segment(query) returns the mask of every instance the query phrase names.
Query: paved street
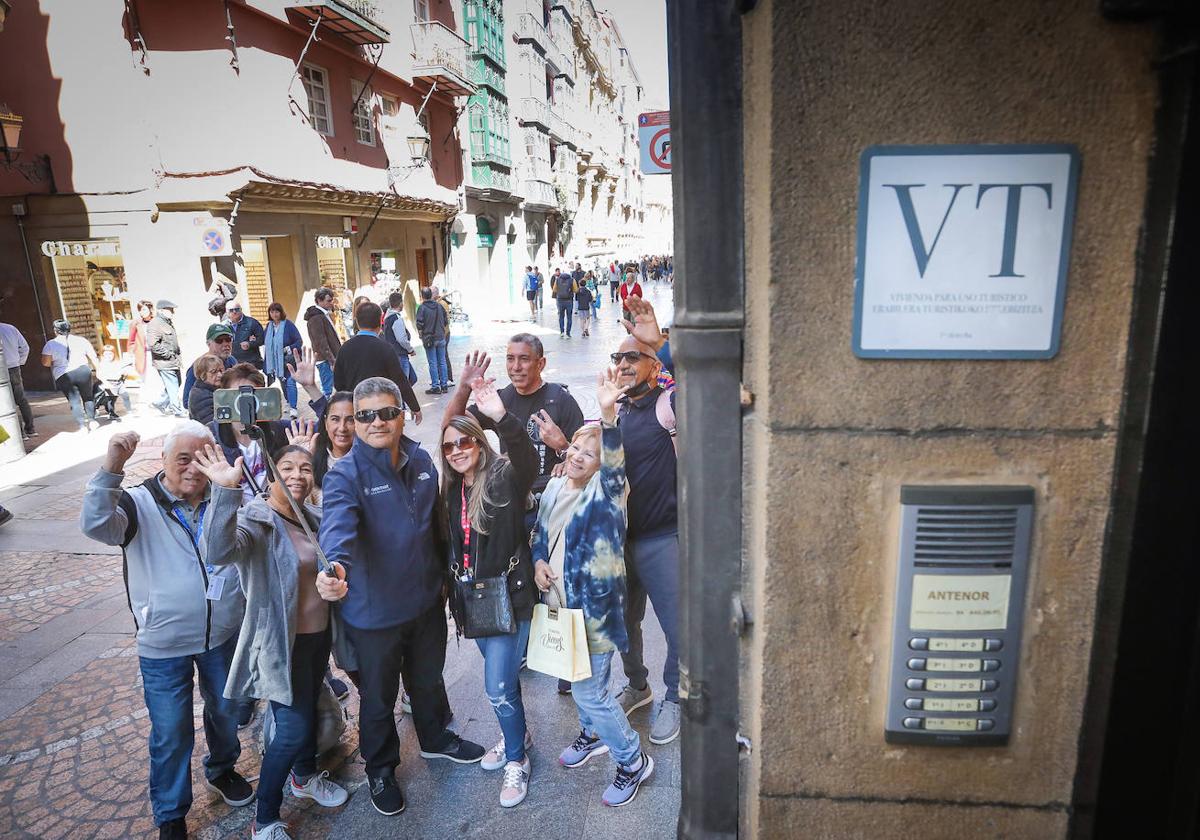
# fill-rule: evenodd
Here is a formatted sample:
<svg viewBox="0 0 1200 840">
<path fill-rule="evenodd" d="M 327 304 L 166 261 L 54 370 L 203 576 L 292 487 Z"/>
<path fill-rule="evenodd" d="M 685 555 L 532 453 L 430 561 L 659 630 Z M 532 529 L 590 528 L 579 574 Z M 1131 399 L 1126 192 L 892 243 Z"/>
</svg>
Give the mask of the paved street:
<svg viewBox="0 0 1200 840">
<path fill-rule="evenodd" d="M 146 786 L 148 726 L 122 579 L 119 552 L 82 538 L 76 524 L 82 487 L 96 468 L 110 430 L 105 427 L 89 435 L 59 434 L 18 464 L 4 466 L 0 499 L 17 517 L 0 532 L 0 560 L 8 570 L 0 588 L 0 836 L 18 838 L 154 837 Z M 357 748 L 357 697 L 353 692 L 346 706 L 351 722 L 338 748 L 322 762 L 333 778 L 355 791 L 346 807 L 330 811 L 286 797 L 283 814 L 297 837 L 535 837 L 547 838 L 668 837 L 674 834 L 680 786 L 678 743 L 649 749 L 656 762 L 655 776 L 631 806 L 617 810 L 602 808 L 598 797 L 611 778 L 611 763 L 594 762 L 574 772 L 558 767 L 555 756 L 577 731 L 572 699 L 556 695 L 553 678 L 525 671 L 522 682 L 533 738 L 533 776 L 528 801 L 508 812 L 497 806 L 500 778 L 479 769 L 420 759 L 408 720 L 401 721 L 402 764 L 398 774 L 410 804 L 402 816 L 384 819 L 370 807 Z M 549 359 L 546 378 L 568 384 L 589 418 L 597 415 L 591 384 L 623 334 L 607 298 L 591 339 L 559 340 L 553 309 L 548 305 L 538 322 L 475 324 L 471 336 L 455 336 L 450 349 L 456 370 L 468 349 L 481 347 L 496 355 L 493 369 L 503 385 L 503 348 L 508 334 L 529 330 L 543 337 Z M 450 635 L 445 676 L 459 733 L 491 747 L 499 729 L 483 691 L 481 659 L 474 644 Z M 253 806 L 235 809 L 211 801 L 199 782 L 188 822 L 193 836 L 203 838 L 249 837 Z M 136 483 L 158 471 L 160 443 L 170 421 L 131 417 L 116 428 L 135 427 L 146 441 L 127 469 L 127 483 Z M 660 695 L 663 640 L 653 616 L 646 617 L 647 656 L 656 695 Z M 436 441 L 443 397 L 427 399 L 424 424 L 408 431 L 427 446 Z M 256 725 L 244 732 L 240 773 L 257 777 Z M 203 734 L 198 711 L 194 780 L 202 779 Z M 668 288 L 651 293 L 661 312 L 670 312 Z M 645 734 L 650 716 L 641 709 L 632 721 Z M 39 414 L 49 407 L 66 408 L 50 399 L 39 403 Z M 43 432 L 54 428 L 50 418 L 38 419 Z M 428 380 L 422 359 L 418 366 L 423 386 Z"/>
</svg>

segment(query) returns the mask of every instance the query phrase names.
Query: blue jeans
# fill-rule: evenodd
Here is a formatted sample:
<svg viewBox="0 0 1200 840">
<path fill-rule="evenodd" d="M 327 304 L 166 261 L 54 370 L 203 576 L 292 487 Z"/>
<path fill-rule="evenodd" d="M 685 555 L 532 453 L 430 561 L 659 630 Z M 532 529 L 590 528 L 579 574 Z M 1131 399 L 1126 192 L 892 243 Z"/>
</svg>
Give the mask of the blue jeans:
<svg viewBox="0 0 1200 840">
<path fill-rule="evenodd" d="M 176 369 L 161 369 L 157 370 L 163 389 L 163 397 L 154 405 L 161 410 L 169 409 L 176 414 L 183 411 L 180 392 L 181 381 L 180 370 Z"/>
<path fill-rule="evenodd" d="M 206 778 L 213 780 L 233 768 L 241 752 L 237 731 L 236 702 L 223 697 L 223 693 L 238 637 L 236 632 L 222 645 L 199 654 L 161 659 L 139 657 L 145 700 L 151 724 L 149 744 L 150 766 L 149 789 L 156 826 L 185 816 L 193 802 L 190 764 L 194 743 L 193 699 L 193 669 L 198 674 L 200 693 L 204 702 L 203 724 L 209 753 L 204 760 Z"/>
<path fill-rule="evenodd" d="M 431 387 L 438 388 L 446 386 L 448 381 L 448 361 L 446 353 L 446 341 L 436 341 L 433 346 L 425 348 L 430 372 Z"/>
<path fill-rule="evenodd" d="M 573 322 L 573 300 L 557 300 L 558 312 L 558 318 L 560 334 L 564 333 L 569 336 L 570 335 Z"/>
<path fill-rule="evenodd" d="M 271 700 L 270 705 L 275 725 L 274 734 L 261 764 L 256 815 L 257 825 L 264 826 L 279 820 L 284 787 L 290 770 L 300 779 L 304 780 L 316 773 L 317 731 L 317 704 L 330 654 L 331 632 L 328 626 L 324 632 L 295 635 L 292 654 L 291 677 L 293 701 L 289 707 Z"/>
<path fill-rule="evenodd" d="M 317 369 L 322 392 L 327 396 L 333 393 L 334 385 L 334 375 L 331 363 L 323 361 L 317 363 Z"/>
<path fill-rule="evenodd" d="M 581 730 L 600 738 L 603 743 L 609 747 L 612 756 L 619 764 L 627 766 L 636 760 L 641 751 L 640 736 L 630 725 L 626 715 L 609 689 L 611 663 L 614 651 L 590 655 L 592 674 L 590 678 L 572 683 L 572 695 L 577 708 Z"/>
<path fill-rule="evenodd" d="M 625 555 L 627 590 L 625 620 L 629 641 L 629 652 L 622 655 L 625 674 L 635 688 L 645 687 L 649 669 L 644 666 L 641 625 L 645 616 L 647 596 L 652 604 L 666 638 L 667 648 L 663 674 L 667 700 L 677 702 L 679 677 L 678 660 L 678 627 L 680 590 L 678 552 L 678 533 L 672 533 L 627 541 Z"/>
<path fill-rule="evenodd" d="M 406 354 L 400 354 L 400 363 L 405 375 L 410 383 L 411 384 L 415 385 L 417 381 L 417 375 L 410 359 Z"/>
<path fill-rule="evenodd" d="M 506 761 L 524 762 L 525 748 L 526 722 L 519 680 L 520 662 L 526 651 L 531 621 L 519 621 L 516 633 L 475 639 L 485 661 L 485 689 L 499 722 L 505 742 Z"/>
</svg>

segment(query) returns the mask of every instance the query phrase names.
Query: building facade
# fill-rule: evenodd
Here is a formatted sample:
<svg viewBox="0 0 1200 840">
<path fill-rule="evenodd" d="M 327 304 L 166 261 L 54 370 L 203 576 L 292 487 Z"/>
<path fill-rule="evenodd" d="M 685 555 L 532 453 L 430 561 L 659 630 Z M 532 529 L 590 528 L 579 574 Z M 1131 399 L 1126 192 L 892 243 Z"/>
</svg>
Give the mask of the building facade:
<svg viewBox="0 0 1200 840">
<path fill-rule="evenodd" d="M 647 108 L 634 62 L 614 20 L 587 0 L 465 0 L 463 17 L 470 46 L 472 78 L 478 89 L 460 123 L 464 137 L 465 174 L 460 213 L 451 230 L 450 287 L 462 292 L 465 306 L 476 311 L 501 305 L 518 314 L 524 307 L 522 291 L 526 266 L 537 266 L 548 276 L 554 267 L 577 261 L 590 269 L 647 252 L 665 252 L 663 231 L 671 229 L 669 186 L 654 213 L 656 234 L 650 237 L 637 148 L 637 114 Z"/>
<path fill-rule="evenodd" d="M 161 3 L 107 0 L 84 4 L 47 0 L 20 6 L 8 18 L 0 42 L 0 78 L 8 79 L 0 98 L 23 122 L 18 151 L 0 162 L 0 292 L 8 318 L 38 347 L 54 317 L 68 317 L 80 334 L 123 351 L 136 301 L 169 298 L 179 306 L 176 318 L 186 357 L 202 349 L 212 284 L 221 277 L 234 281 L 248 312 L 265 321 L 267 303 L 277 299 L 298 325 L 316 287 L 329 284 L 350 298 L 358 289 L 415 288 L 445 281 L 448 233 L 463 176 L 455 113 L 477 90 L 468 70 L 461 20 L 448 0 L 378 4 L 356 0 Z M 24 374 L 34 387 L 50 385 L 36 358 Z"/>
</svg>

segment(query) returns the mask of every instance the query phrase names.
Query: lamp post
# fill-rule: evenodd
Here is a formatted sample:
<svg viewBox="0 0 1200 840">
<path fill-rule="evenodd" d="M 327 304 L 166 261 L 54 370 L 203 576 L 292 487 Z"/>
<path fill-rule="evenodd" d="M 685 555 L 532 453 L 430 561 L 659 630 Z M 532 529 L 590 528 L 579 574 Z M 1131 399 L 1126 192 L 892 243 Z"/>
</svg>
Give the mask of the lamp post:
<svg viewBox="0 0 1200 840">
<path fill-rule="evenodd" d="M 420 165 L 428 160 L 430 143 L 430 136 L 426 133 L 414 133 L 406 138 L 412 160 L 415 165 Z"/>
</svg>

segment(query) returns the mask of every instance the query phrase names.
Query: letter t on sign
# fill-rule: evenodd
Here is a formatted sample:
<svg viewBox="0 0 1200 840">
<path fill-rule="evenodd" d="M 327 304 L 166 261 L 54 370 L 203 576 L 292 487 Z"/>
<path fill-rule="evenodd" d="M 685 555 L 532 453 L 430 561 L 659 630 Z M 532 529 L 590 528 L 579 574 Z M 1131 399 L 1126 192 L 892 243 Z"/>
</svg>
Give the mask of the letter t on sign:
<svg viewBox="0 0 1200 840">
<path fill-rule="evenodd" d="M 916 215 L 910 190 L 915 187 L 924 187 L 926 184 L 881 184 L 886 188 L 891 188 L 895 191 L 910 240 L 920 276 L 924 277 L 926 268 L 940 237 L 949 214 L 960 191 L 970 184 L 943 184 L 948 188 L 954 189 L 936 233 L 928 249 L 925 248 L 923 236 Z"/>
<path fill-rule="evenodd" d="M 994 188 L 1005 187 L 1008 191 L 1000 272 L 989 277 L 1023 277 L 1024 275 L 1016 274 L 1014 269 L 1017 231 L 1020 208 L 1021 193 L 1022 187 L 1033 187 L 1042 189 L 1047 195 L 1048 207 L 1052 209 L 1052 183 L 1015 183 L 1009 184 L 985 183 L 980 184 L 976 203 L 977 210 L 985 193 Z"/>
</svg>

